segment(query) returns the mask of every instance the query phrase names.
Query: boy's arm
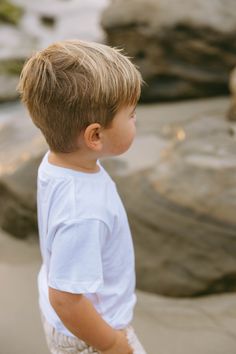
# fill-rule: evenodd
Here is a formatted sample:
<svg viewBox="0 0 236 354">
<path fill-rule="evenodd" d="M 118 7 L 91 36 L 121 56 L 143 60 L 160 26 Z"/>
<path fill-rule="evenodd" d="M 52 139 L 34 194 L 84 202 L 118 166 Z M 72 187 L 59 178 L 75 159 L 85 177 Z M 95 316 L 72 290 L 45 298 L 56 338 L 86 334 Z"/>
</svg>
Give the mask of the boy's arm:
<svg viewBox="0 0 236 354">
<path fill-rule="evenodd" d="M 115 330 L 104 321 L 92 304 L 85 296 L 78 294 L 74 294 L 54 289 L 49 287 L 49 299 L 52 306 L 63 323 L 74 335 L 95 348 L 104 354 L 132 354 L 133 351 L 129 345 L 124 332 Z"/>
</svg>

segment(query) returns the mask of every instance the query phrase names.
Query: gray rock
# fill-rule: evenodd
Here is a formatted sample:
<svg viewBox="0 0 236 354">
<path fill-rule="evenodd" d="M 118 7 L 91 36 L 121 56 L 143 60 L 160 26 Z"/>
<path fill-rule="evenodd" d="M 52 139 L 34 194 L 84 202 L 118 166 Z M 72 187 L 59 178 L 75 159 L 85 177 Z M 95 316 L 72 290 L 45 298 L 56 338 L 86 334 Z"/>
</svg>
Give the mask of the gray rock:
<svg viewBox="0 0 236 354">
<path fill-rule="evenodd" d="M 235 211 L 236 189 L 236 162 L 235 153 L 236 125 L 224 119 L 229 103 L 229 99 L 214 99 L 164 105 L 146 105 L 138 107 L 138 135 L 131 149 L 121 157 L 102 161 L 116 182 L 128 213 L 133 235 L 136 254 L 137 288 L 156 293 L 177 297 L 236 291 L 236 226 Z M 0 134 L 0 161 L 2 170 L 0 181 L 1 190 L 0 207 L 0 225 L 19 238 L 27 235 L 36 229 L 35 184 L 37 166 L 46 146 L 39 133 L 29 120 L 25 111 L 18 105 L 6 107 L 0 116 L 2 127 Z"/>
<path fill-rule="evenodd" d="M 231 0 L 206 1 L 202 0 L 179 0 L 172 2 L 164 0 L 129 0 L 117 0 L 112 2 L 104 12 L 102 18 L 102 24 L 107 34 L 107 40 L 109 44 L 123 48 L 134 60 L 139 67 L 147 84 L 143 88 L 142 100 L 146 101 L 165 100 L 181 98 L 200 97 L 217 95 L 228 91 L 228 82 L 229 74 L 236 61 L 236 47 L 234 39 L 236 32 L 236 3 Z"/>
<path fill-rule="evenodd" d="M 236 274 L 235 270 L 236 262 L 235 254 L 236 250 L 236 225 L 228 223 L 221 222 L 216 218 L 211 217 L 207 212 L 200 214 L 190 207 L 184 207 L 157 193 L 152 184 L 148 183 L 148 175 L 141 174 L 124 179 L 115 178 L 127 209 L 133 234 L 136 253 L 137 283 L 138 288 L 147 291 L 174 297 L 185 296 L 191 296 L 232 291 L 236 291 Z M 186 185 L 184 193 L 188 193 L 189 189 Z M 179 177 L 176 172 L 176 185 Z"/>
<path fill-rule="evenodd" d="M 104 164 L 115 179 L 127 209 L 133 233 L 136 252 L 137 284 L 140 289 L 170 296 L 194 296 L 212 293 L 236 291 L 236 221 L 235 216 L 236 198 L 236 160 L 235 135 L 231 133 L 236 127 L 225 120 L 225 112 L 228 105 L 221 101 L 208 106 L 208 111 L 202 111 L 203 100 L 197 103 L 190 102 L 188 109 L 187 104 L 158 107 L 142 107 L 139 130 L 146 129 L 146 134 L 153 132 L 160 143 L 154 141 L 145 148 L 143 139 L 138 138 L 130 152 L 125 156 Z M 145 161 L 144 150 L 148 159 L 150 154 L 154 156 L 150 164 L 139 165 L 136 171 L 132 168 L 134 157 Z"/>
<path fill-rule="evenodd" d="M 227 118 L 231 121 L 235 122 L 236 120 L 236 68 L 234 68 L 231 73 L 230 76 L 229 84 L 231 95 L 231 102 L 230 107 L 227 113 Z"/>
<path fill-rule="evenodd" d="M 18 94 L 16 88 L 19 80 L 19 76 L 25 60 L 21 58 L 16 58 L 12 59 L 8 58 L 9 59 L 0 59 L 0 103 L 8 101 L 15 100 L 18 96 Z"/>
<path fill-rule="evenodd" d="M 19 80 L 18 76 L 13 76 L 6 74 L 1 74 L 0 77 L 0 103 L 3 102 L 15 100 L 17 98 L 18 94 L 16 90 L 16 86 L 17 86 Z"/>
<path fill-rule="evenodd" d="M 25 238 L 31 234 L 37 231 L 37 224 L 36 207 L 32 208 L 26 203 L 16 194 L 7 186 L 1 181 L 0 184 L 0 196 L 1 194 L 0 203 L 1 212 L 0 215 L 0 224 L 1 228 L 14 236 L 18 238 Z"/>
<path fill-rule="evenodd" d="M 32 124 L 25 110 L 18 104 L 13 104 L 15 105 L 2 107 L 0 117 L 1 128 L 0 135 L 0 222 L 1 228 L 18 238 L 25 238 L 33 232 L 37 232 L 36 199 L 36 179 L 37 167 L 44 151 L 46 148 L 46 144 L 36 128 Z"/>
</svg>

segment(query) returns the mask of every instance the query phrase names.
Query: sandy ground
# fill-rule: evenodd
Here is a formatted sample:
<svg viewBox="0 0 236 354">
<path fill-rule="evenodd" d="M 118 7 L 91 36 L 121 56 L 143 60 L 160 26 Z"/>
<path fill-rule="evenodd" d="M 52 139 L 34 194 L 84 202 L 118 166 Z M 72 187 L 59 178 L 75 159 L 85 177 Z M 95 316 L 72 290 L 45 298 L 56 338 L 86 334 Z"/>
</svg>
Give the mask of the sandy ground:
<svg viewBox="0 0 236 354">
<path fill-rule="evenodd" d="M 195 299 L 172 299 L 145 293 L 138 291 L 138 302 L 135 313 L 134 326 L 148 353 L 150 354 L 235 354 L 236 350 L 236 294 L 221 295 Z M 37 302 L 36 276 L 40 265 L 40 258 L 37 239 L 33 238 L 26 241 L 17 240 L 0 231 L 0 279 L 1 283 L 0 302 L 0 354 L 48 354 L 41 326 Z"/>
<path fill-rule="evenodd" d="M 36 279 L 40 264 L 40 256 L 37 241 L 35 237 L 27 241 L 23 241 L 15 239 L 1 231 L 0 233 L 0 279 L 1 283 L 0 302 L 0 354 L 48 354 L 41 326 L 39 313 L 38 309 Z M 150 321 L 143 323 L 142 319 L 143 315 L 143 310 L 141 307 L 137 314 L 135 321 L 137 321 L 140 337 L 146 346 L 150 354 L 156 354 L 155 350 L 151 350 L 158 344 L 155 335 L 155 318 L 151 318 Z"/>
</svg>

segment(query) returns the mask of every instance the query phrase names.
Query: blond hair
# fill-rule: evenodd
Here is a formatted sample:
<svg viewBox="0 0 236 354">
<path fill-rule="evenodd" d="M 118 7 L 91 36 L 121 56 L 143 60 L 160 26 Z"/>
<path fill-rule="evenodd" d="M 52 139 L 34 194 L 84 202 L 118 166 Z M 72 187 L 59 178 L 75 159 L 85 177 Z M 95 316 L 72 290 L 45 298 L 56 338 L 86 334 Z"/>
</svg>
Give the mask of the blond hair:
<svg viewBox="0 0 236 354">
<path fill-rule="evenodd" d="M 70 152 L 76 150 L 75 141 L 79 133 L 90 124 L 98 121 L 104 128 L 109 125 L 119 109 L 126 105 L 135 105 L 139 98 L 142 79 L 139 72 L 131 61 L 117 49 L 100 44 L 76 40 L 69 40 L 52 44 L 47 48 L 34 54 L 26 63 L 22 71 L 18 87 L 22 100 L 26 105 L 34 123 L 42 132 L 51 150 L 57 152 Z"/>
</svg>

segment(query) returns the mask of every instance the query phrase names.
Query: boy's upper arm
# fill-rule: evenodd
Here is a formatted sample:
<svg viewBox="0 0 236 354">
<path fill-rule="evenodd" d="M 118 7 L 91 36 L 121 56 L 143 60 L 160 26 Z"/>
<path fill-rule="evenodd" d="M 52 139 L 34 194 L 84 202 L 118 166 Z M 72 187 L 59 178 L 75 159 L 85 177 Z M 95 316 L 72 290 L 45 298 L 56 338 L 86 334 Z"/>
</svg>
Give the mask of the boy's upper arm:
<svg viewBox="0 0 236 354">
<path fill-rule="evenodd" d="M 102 249 L 103 238 L 106 237 L 108 230 L 106 226 L 102 221 L 95 219 L 86 219 L 81 222 L 73 222 L 64 224 L 60 227 L 58 229 L 51 246 L 51 255 L 49 267 L 48 283 L 51 288 L 70 293 L 75 294 L 91 293 L 96 292 L 99 287 L 103 284 Z"/>
<path fill-rule="evenodd" d="M 51 304 L 53 307 L 64 306 L 64 304 L 73 303 L 78 303 L 78 302 L 82 297 L 84 295 L 80 294 L 74 294 L 59 290 L 49 287 L 49 300 Z"/>
</svg>

